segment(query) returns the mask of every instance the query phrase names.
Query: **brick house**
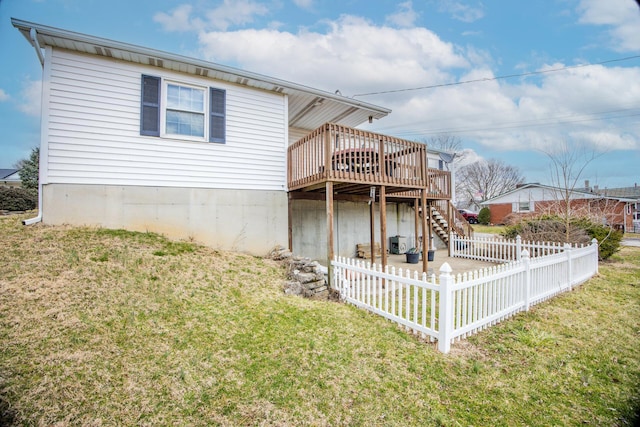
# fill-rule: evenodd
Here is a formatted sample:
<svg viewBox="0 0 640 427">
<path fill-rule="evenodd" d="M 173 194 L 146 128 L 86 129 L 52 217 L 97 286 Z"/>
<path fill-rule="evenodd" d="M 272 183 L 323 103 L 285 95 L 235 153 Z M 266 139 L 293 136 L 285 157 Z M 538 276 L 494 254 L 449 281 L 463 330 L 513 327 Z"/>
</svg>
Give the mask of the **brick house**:
<svg viewBox="0 0 640 427">
<path fill-rule="evenodd" d="M 563 214 L 567 208 L 567 200 L 571 216 L 580 217 L 589 217 L 595 221 L 606 223 L 624 231 L 633 230 L 634 212 L 637 201 L 626 197 L 606 195 L 589 188 L 581 189 L 567 189 L 534 183 L 519 186 L 512 190 L 484 202 L 482 204 L 490 209 L 490 221 L 494 224 L 504 224 L 525 216 L 534 216 L 546 214 Z"/>
</svg>

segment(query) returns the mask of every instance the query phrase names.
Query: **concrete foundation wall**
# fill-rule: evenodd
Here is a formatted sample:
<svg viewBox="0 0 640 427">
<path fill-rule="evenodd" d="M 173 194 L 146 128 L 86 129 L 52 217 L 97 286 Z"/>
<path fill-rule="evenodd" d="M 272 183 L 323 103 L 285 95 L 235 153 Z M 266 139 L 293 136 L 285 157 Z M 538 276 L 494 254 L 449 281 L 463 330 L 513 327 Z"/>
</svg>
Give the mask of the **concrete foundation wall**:
<svg viewBox="0 0 640 427">
<path fill-rule="evenodd" d="M 190 188 L 63 184 L 62 184 L 43 185 L 43 222 L 50 224 L 66 224 L 98 226 L 108 228 L 156 232 L 175 239 L 191 239 L 215 248 L 245 252 L 257 255 L 265 255 L 276 245 L 287 246 L 287 194 L 283 191 L 233 190 Z"/>
<path fill-rule="evenodd" d="M 327 250 L 326 212 L 325 201 L 297 200 L 292 200 L 293 252 L 297 255 L 305 256 L 319 260 L 322 264 L 326 264 Z M 334 201 L 334 232 L 335 254 L 342 256 L 355 257 L 357 243 L 370 243 L 370 208 L 366 202 L 344 202 Z M 399 235 L 407 237 L 409 247 L 415 245 L 414 211 L 408 204 L 387 203 L 387 237 Z M 375 241 L 380 244 L 380 231 L 379 204 L 375 205 Z M 387 248 L 391 247 L 387 238 Z"/>
</svg>

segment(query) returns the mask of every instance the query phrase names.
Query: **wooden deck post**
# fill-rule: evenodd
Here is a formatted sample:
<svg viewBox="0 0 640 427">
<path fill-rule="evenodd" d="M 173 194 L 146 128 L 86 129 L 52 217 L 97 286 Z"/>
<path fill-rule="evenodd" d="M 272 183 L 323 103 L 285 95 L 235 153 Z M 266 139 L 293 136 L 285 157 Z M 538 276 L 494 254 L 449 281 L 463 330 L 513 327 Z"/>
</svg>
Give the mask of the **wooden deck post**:
<svg viewBox="0 0 640 427">
<path fill-rule="evenodd" d="M 387 240 L 386 236 L 387 232 L 386 221 L 386 188 L 384 185 L 380 187 L 379 203 L 380 205 L 380 217 L 381 251 L 381 263 L 384 269 L 387 264 Z"/>
<path fill-rule="evenodd" d="M 429 235 L 427 223 L 427 215 L 431 215 L 428 210 L 426 200 L 426 190 L 424 187 L 421 191 L 422 220 L 421 229 L 422 227 L 422 251 L 423 261 L 422 270 L 426 273 L 428 269 L 428 259 L 429 239 L 428 241 Z"/>
<path fill-rule="evenodd" d="M 428 220 L 427 223 L 428 232 L 429 240 L 429 246 L 431 249 L 431 244 L 433 237 L 433 231 L 432 224 L 430 220 L 430 216 L 432 211 L 432 201 L 427 200 L 427 207 L 429 214 Z"/>
<path fill-rule="evenodd" d="M 415 236 L 414 247 L 418 247 L 418 242 L 420 230 L 420 222 L 419 199 L 417 198 L 415 199 L 414 200 L 414 226 Z"/>
<path fill-rule="evenodd" d="M 448 229 L 450 242 L 451 243 L 455 222 L 455 218 L 451 201 L 450 200 L 447 204 L 447 213 Z M 452 245 L 450 244 L 448 246 L 448 256 L 451 257 L 452 255 Z"/>
<path fill-rule="evenodd" d="M 324 148 L 324 173 L 325 179 L 328 178 L 333 177 L 332 164 L 332 151 L 331 126 L 327 123 L 325 124 L 324 143 L 325 147 Z"/>
<path fill-rule="evenodd" d="M 328 279 L 329 287 L 332 287 L 333 278 L 332 275 L 333 269 L 331 263 L 334 257 L 334 214 L 333 191 L 333 181 L 326 181 L 326 192 L 327 234 L 327 259 Z"/>
<path fill-rule="evenodd" d="M 378 153 L 379 175 L 382 181 L 383 182 L 387 182 L 386 176 L 387 174 L 386 169 L 385 148 L 385 144 L 383 139 L 379 139 Z"/>
<path fill-rule="evenodd" d="M 429 177 L 429 171 L 427 163 L 427 154 L 426 145 L 422 145 L 419 150 L 419 154 L 421 162 L 420 166 L 421 168 L 421 173 L 423 180 L 423 184 L 424 182 L 423 188 L 428 185 L 429 189 L 429 192 L 432 192 L 433 190 L 430 178 Z M 424 240 L 424 234 L 423 237 Z M 424 210 L 424 205 L 423 208 Z"/>
<path fill-rule="evenodd" d="M 370 210 L 370 244 L 371 262 L 375 264 L 375 192 L 371 198 L 369 202 Z M 376 187 L 371 187 L 374 188 Z"/>
<path fill-rule="evenodd" d="M 289 193 L 287 198 L 288 206 L 288 247 L 289 251 L 293 252 L 293 235 L 292 237 L 293 229 L 293 221 L 292 217 L 293 213 L 291 194 L 292 193 Z"/>
</svg>

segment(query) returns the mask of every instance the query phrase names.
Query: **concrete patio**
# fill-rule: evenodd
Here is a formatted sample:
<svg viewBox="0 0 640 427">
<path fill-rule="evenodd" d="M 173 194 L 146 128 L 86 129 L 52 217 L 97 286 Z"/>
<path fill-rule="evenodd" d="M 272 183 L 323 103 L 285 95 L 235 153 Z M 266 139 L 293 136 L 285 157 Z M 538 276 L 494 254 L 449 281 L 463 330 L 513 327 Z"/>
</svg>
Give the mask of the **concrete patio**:
<svg viewBox="0 0 640 427">
<path fill-rule="evenodd" d="M 477 270 L 497 265 L 494 263 L 461 258 L 449 258 L 447 249 L 438 249 L 434 255 L 434 261 L 429 261 L 428 266 L 429 274 L 432 270 L 438 276 L 440 268 L 446 261 L 450 265 L 453 271 L 452 274 L 458 274 Z M 422 272 L 422 257 L 418 264 L 411 264 L 406 262 L 406 256 L 403 254 L 398 255 L 392 254 L 388 254 L 388 265 L 396 267 L 396 270 L 402 268 L 403 272 L 408 269 L 412 271 Z M 376 258 L 376 262 L 380 262 L 380 258 Z"/>
</svg>

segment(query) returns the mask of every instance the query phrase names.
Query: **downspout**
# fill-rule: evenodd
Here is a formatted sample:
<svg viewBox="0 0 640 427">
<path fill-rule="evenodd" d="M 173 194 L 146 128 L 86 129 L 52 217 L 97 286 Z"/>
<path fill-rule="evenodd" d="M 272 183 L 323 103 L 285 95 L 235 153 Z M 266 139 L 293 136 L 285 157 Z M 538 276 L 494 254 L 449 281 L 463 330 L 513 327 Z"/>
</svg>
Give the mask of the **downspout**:
<svg viewBox="0 0 640 427">
<path fill-rule="evenodd" d="M 42 180 L 39 175 L 38 184 L 38 213 L 36 217 L 28 219 L 22 221 L 23 225 L 31 225 L 38 222 L 41 222 L 43 217 L 42 212 Z M 37 38 L 37 34 L 35 28 L 31 28 L 30 33 L 31 40 L 36 51 L 37 55 L 42 67 L 44 68 L 44 57 L 39 43 Z M 43 151 L 41 147 L 40 152 L 40 157 L 44 156 L 43 155 Z M 43 162 L 41 157 L 39 160 L 39 165 Z"/>
</svg>

